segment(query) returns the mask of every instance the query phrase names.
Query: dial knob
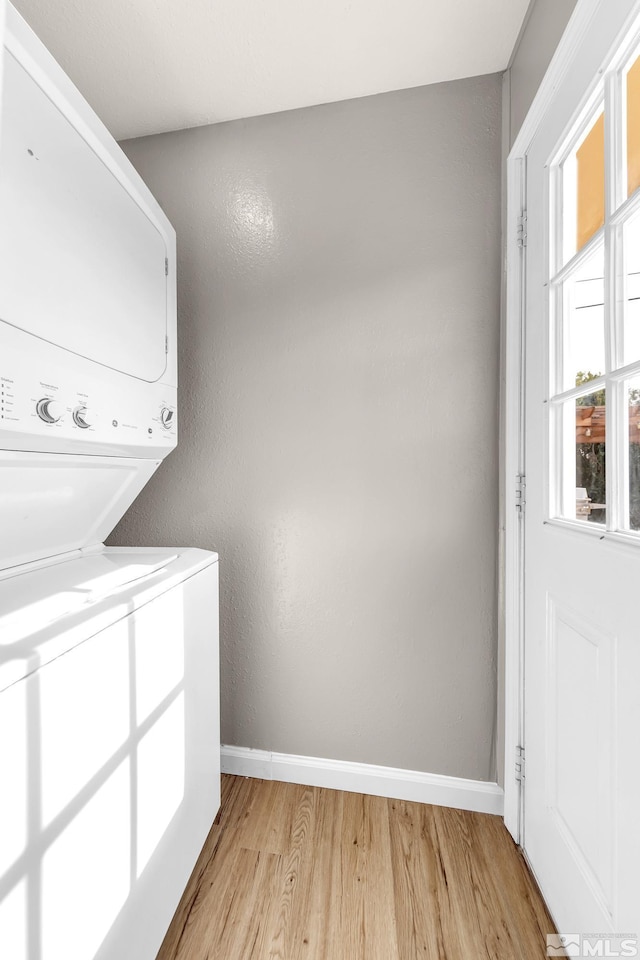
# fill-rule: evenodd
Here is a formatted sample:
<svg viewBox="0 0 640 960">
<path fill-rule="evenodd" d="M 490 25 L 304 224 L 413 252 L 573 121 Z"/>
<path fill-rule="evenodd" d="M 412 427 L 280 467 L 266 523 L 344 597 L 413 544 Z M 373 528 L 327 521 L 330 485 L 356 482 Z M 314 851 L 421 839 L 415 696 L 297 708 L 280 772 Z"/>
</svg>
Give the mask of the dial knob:
<svg viewBox="0 0 640 960">
<path fill-rule="evenodd" d="M 87 406 L 81 405 L 75 408 L 73 412 L 73 419 L 75 424 L 82 429 L 87 429 L 92 425 L 86 420 L 87 412 Z"/>
<path fill-rule="evenodd" d="M 58 401 L 45 397 L 38 401 L 36 405 L 36 411 L 39 417 L 46 423 L 54 423 L 60 420 L 64 412 L 64 407 Z"/>
<path fill-rule="evenodd" d="M 167 407 L 163 407 L 161 411 L 160 417 L 162 426 L 167 429 L 173 426 L 175 417 L 174 410 Z"/>
</svg>

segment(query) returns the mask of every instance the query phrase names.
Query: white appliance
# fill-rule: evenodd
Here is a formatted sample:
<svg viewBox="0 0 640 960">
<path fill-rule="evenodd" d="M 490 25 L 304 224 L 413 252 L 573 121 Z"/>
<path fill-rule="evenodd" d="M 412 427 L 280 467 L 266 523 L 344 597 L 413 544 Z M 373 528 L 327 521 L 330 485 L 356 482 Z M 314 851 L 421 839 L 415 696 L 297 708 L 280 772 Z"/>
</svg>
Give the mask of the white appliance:
<svg viewBox="0 0 640 960">
<path fill-rule="evenodd" d="M 1 83 L 0 167 L 0 956 L 18 960 L 153 960 L 219 806 L 218 556 L 201 550 L 104 548 L 103 541 L 177 441 L 175 233 L 158 204 L 88 105 L 13 8 L 7 4 Z"/>
<path fill-rule="evenodd" d="M 0 956 L 12 960 L 154 960 L 219 805 L 218 651 L 216 642 L 217 566 L 206 551 L 124 549 L 101 551 L 0 579 Z"/>
</svg>

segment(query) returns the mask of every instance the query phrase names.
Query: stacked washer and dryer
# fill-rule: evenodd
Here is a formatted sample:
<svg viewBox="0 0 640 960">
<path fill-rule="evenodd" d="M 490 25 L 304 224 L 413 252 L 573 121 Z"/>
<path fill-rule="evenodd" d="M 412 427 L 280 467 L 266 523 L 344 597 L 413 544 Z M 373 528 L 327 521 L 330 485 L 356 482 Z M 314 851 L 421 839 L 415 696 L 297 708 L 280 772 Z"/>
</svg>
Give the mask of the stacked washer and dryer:
<svg viewBox="0 0 640 960">
<path fill-rule="evenodd" d="M 3 50 L 0 140 L 0 957 L 10 960 L 153 960 L 219 806 L 218 581 L 217 555 L 196 549 L 105 548 L 104 540 L 177 442 L 175 233 L 160 207 L 87 103 L 13 8 L 7 5 Z"/>
</svg>

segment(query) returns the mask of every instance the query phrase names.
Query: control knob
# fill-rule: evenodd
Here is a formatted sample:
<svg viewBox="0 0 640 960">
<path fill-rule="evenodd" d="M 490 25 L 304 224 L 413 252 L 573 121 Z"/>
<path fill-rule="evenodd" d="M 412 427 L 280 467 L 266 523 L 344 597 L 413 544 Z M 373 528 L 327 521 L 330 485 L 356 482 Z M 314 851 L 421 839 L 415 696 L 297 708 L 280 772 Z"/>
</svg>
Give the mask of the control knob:
<svg viewBox="0 0 640 960">
<path fill-rule="evenodd" d="M 47 423 L 51 424 L 60 420 L 64 412 L 64 408 L 62 404 L 54 399 L 45 397 L 39 400 L 36 405 L 36 411 L 41 420 Z"/>
<path fill-rule="evenodd" d="M 73 418 L 75 425 L 82 429 L 87 429 L 92 425 L 86 420 L 87 408 L 85 405 L 78 405 L 73 412 Z"/>
<path fill-rule="evenodd" d="M 163 407 L 161 411 L 160 418 L 162 426 L 166 429 L 168 429 L 173 426 L 174 422 L 175 415 L 172 409 L 167 407 Z"/>
</svg>

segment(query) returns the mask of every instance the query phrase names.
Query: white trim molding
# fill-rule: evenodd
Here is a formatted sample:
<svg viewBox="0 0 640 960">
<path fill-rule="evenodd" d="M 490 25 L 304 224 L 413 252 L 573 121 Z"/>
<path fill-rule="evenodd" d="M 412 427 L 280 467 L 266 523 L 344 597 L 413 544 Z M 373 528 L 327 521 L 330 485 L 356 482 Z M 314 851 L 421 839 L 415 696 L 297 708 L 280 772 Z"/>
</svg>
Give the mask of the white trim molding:
<svg viewBox="0 0 640 960">
<path fill-rule="evenodd" d="M 588 29 L 598 10 L 606 0 L 578 0 L 576 5 L 523 123 L 515 139 L 511 152 L 512 156 L 521 157 L 526 153 L 544 117 L 557 89 L 568 70 L 570 65 L 581 46 Z"/>
<path fill-rule="evenodd" d="M 516 754 L 524 745 L 524 639 L 523 616 L 524 582 L 524 545 L 521 500 L 525 499 L 524 490 L 517 491 L 517 478 L 526 476 L 524 449 L 524 303 L 526 280 L 523 251 L 519 244 L 519 220 L 526 211 L 526 154 L 561 82 L 578 51 L 596 13 L 606 0 L 578 0 L 572 15 L 507 159 L 506 264 L 506 292 L 503 317 L 504 430 L 505 434 L 502 483 L 505 494 L 504 585 L 504 817 L 506 825 L 517 843 L 522 843 L 522 823 L 523 801 L 521 782 L 516 779 Z"/>
<path fill-rule="evenodd" d="M 503 790 L 497 783 L 474 780 L 376 765 L 285 754 L 234 746 L 221 745 L 221 770 L 229 774 L 362 793 L 393 799 L 425 803 L 490 814 L 503 815 Z"/>
</svg>

